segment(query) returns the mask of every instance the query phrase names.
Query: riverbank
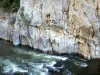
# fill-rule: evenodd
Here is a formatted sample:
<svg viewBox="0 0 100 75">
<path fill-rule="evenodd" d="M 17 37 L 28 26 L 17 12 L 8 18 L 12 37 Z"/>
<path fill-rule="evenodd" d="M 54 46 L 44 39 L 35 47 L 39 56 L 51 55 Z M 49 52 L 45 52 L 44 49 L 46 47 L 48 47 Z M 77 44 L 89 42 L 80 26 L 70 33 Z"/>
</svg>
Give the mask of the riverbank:
<svg viewBox="0 0 100 75">
<path fill-rule="evenodd" d="M 18 75 L 26 74 L 24 75 L 31 75 L 32 72 L 32 75 L 39 75 L 37 74 L 42 75 L 46 75 L 44 74 L 49 75 L 91 75 L 100 74 L 99 70 L 100 66 L 100 60 L 98 59 L 87 60 L 80 57 L 76 55 L 66 54 L 68 55 L 63 54 L 65 55 L 52 55 L 43 53 L 36 51 L 35 51 L 32 49 L 26 46 L 14 46 L 10 43 L 6 41 L 2 40 L 0 40 L 0 75 L 8 75 L 12 73 L 15 75 L 16 75 L 20 74 Z M 29 66 L 31 66 L 31 67 L 30 70 L 31 68 L 30 74 L 29 74 L 28 69 L 29 71 Z"/>
</svg>

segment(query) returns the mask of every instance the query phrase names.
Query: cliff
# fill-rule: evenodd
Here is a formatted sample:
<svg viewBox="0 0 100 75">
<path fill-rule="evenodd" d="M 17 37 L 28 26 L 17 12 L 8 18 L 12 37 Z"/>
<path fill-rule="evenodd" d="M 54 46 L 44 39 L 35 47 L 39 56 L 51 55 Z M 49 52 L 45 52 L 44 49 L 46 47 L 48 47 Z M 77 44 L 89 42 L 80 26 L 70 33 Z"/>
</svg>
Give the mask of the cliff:
<svg viewBox="0 0 100 75">
<path fill-rule="evenodd" d="M 6 10 L 4 13 L 1 9 L 0 14 L 0 38 L 4 38 L 3 39 L 12 41 L 14 45 L 22 44 L 23 45 L 28 45 L 36 49 L 39 49 L 45 52 L 49 52 L 66 53 L 77 53 L 81 54 L 85 57 L 89 59 L 92 58 L 100 58 L 100 0 L 20 0 L 20 7 L 18 11 L 19 12 L 9 12 L 9 14 Z"/>
</svg>

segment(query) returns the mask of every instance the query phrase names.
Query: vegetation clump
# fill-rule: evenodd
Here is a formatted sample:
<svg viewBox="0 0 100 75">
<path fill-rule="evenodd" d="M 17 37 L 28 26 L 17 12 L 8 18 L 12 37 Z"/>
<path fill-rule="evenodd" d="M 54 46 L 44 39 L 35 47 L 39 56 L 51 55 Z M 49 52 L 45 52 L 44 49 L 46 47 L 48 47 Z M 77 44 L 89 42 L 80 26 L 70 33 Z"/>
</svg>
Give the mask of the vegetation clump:
<svg viewBox="0 0 100 75">
<path fill-rule="evenodd" d="M 5 10 L 3 11 L 12 12 L 17 12 L 20 6 L 20 0 L 0 0 L 0 8 L 3 8 Z"/>
</svg>

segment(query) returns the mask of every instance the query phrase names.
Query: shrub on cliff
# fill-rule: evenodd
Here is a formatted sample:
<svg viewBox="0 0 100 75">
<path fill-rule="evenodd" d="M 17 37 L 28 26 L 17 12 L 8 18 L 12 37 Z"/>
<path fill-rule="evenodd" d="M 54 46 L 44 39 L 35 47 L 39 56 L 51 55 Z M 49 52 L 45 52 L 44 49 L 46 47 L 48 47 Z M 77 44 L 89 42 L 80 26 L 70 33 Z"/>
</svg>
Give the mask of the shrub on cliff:
<svg viewBox="0 0 100 75">
<path fill-rule="evenodd" d="M 0 0 L 0 8 L 3 8 L 5 11 L 10 12 L 16 12 L 19 8 L 20 4 L 20 0 Z"/>
</svg>

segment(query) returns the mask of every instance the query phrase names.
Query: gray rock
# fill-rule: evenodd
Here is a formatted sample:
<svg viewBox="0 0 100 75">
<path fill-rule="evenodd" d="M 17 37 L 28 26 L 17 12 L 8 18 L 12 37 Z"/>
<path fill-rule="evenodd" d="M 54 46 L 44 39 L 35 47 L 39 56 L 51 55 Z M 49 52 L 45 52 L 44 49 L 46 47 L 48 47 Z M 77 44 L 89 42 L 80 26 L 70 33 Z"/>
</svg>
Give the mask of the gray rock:
<svg viewBox="0 0 100 75">
<path fill-rule="evenodd" d="M 98 0 L 92 1 L 94 0 L 74 0 L 76 1 L 70 0 L 20 0 L 20 7 L 17 13 L 9 13 L 0 11 L 0 38 L 4 38 L 3 39 L 12 41 L 14 45 L 22 44 L 24 45 L 28 45 L 34 48 L 39 49 L 46 52 L 50 51 L 54 51 L 58 53 L 77 53 L 81 54 L 85 57 L 89 59 L 92 58 L 100 58 L 100 46 L 99 48 L 100 42 L 100 19 L 100 1 Z"/>
</svg>

